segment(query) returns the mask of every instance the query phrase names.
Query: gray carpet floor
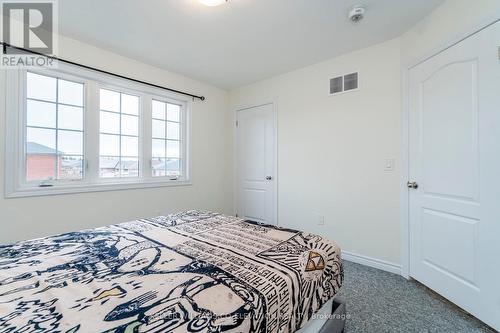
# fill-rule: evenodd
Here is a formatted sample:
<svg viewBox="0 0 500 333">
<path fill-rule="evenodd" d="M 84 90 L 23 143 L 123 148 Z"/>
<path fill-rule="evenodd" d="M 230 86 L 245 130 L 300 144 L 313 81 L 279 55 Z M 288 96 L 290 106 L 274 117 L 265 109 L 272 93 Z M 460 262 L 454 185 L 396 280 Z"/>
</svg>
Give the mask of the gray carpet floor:
<svg viewBox="0 0 500 333">
<path fill-rule="evenodd" d="M 408 281 L 400 276 L 350 262 L 344 261 L 345 277 L 344 284 L 338 295 L 346 301 L 346 312 L 348 316 L 345 333 L 382 333 L 386 332 L 431 333 L 472 333 L 495 332 L 495 331 L 431 290 L 415 281 Z"/>
</svg>

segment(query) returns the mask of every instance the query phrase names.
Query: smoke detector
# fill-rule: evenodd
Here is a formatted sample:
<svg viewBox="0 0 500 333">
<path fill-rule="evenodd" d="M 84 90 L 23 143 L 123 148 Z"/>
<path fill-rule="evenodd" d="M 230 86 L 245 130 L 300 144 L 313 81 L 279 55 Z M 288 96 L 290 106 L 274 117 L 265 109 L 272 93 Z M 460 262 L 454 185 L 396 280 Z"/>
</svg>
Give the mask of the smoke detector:
<svg viewBox="0 0 500 333">
<path fill-rule="evenodd" d="M 348 16 L 350 20 L 354 23 L 358 23 L 364 18 L 365 14 L 365 8 L 361 6 L 354 6 L 349 12 Z"/>
</svg>

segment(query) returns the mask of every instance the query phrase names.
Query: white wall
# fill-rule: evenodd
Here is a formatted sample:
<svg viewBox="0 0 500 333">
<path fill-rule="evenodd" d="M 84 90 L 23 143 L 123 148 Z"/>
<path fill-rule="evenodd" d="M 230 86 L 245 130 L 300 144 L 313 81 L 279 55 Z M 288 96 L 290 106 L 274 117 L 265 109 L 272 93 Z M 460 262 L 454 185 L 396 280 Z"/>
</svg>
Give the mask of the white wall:
<svg viewBox="0 0 500 333">
<path fill-rule="evenodd" d="M 232 134 L 231 117 L 228 106 L 228 96 L 227 92 L 211 86 L 113 54 L 67 38 L 61 38 L 59 49 L 61 57 L 154 83 L 205 95 L 207 99 L 203 102 L 196 101 L 192 105 L 192 186 L 119 191 L 14 199 L 5 199 L 0 195 L 0 244 L 47 235 L 116 223 L 144 217 L 149 217 L 184 209 L 208 209 L 228 213 L 232 213 Z M 4 73 L 0 72 L 0 190 L 4 189 L 5 131 L 5 88 Z"/>
<path fill-rule="evenodd" d="M 398 263 L 400 259 L 399 181 L 400 109 L 400 47 L 399 38 L 378 45 L 235 90 L 231 94 L 231 103 L 233 110 L 239 106 L 278 100 L 278 212 L 280 225 L 319 233 L 337 241 L 343 250 Z M 329 78 L 359 70 L 361 88 L 357 91 L 330 97 L 328 91 Z M 396 159 L 396 170 L 392 172 L 384 171 L 385 159 Z M 325 226 L 317 226 L 317 215 L 325 215 Z"/>
</svg>

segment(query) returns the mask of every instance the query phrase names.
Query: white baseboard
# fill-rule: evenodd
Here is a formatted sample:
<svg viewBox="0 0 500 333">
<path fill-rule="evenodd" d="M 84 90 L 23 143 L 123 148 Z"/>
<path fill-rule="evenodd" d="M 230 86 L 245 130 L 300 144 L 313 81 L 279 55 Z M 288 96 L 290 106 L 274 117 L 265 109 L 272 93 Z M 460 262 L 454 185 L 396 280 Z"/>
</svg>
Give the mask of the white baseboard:
<svg viewBox="0 0 500 333">
<path fill-rule="evenodd" d="M 366 256 L 349 252 L 347 251 L 342 251 L 342 259 L 359 264 L 367 266 L 385 271 L 396 274 L 400 275 L 402 274 L 401 269 L 401 265 L 389 262 L 379 259 L 373 258 Z"/>
</svg>

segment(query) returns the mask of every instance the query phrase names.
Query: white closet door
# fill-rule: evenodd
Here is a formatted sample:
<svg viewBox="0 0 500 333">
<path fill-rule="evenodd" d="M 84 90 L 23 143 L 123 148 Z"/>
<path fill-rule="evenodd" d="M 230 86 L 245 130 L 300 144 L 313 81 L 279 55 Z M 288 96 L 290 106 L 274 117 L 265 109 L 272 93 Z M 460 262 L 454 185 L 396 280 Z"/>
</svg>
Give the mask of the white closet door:
<svg viewBox="0 0 500 333">
<path fill-rule="evenodd" d="M 239 216 L 246 219 L 269 224 L 276 224 L 276 161 L 275 142 L 276 138 L 274 109 L 272 104 L 269 104 L 237 111 L 237 146 L 238 194 L 237 211 Z"/>
</svg>

